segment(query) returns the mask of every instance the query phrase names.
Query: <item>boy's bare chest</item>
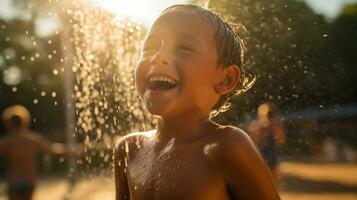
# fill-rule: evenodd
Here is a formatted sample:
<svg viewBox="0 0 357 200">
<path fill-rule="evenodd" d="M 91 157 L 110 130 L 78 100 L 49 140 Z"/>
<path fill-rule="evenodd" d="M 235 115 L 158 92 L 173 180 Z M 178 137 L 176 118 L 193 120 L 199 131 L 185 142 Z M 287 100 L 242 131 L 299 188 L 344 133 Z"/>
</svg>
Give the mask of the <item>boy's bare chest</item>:
<svg viewBox="0 0 357 200">
<path fill-rule="evenodd" d="M 132 199 L 218 199 L 226 199 L 221 197 L 226 196 L 225 187 L 223 182 L 214 168 L 210 166 L 204 155 L 204 153 L 199 146 L 195 146 L 191 147 L 179 149 L 171 148 L 155 152 L 152 148 L 142 148 L 129 163 L 127 176 Z"/>
</svg>

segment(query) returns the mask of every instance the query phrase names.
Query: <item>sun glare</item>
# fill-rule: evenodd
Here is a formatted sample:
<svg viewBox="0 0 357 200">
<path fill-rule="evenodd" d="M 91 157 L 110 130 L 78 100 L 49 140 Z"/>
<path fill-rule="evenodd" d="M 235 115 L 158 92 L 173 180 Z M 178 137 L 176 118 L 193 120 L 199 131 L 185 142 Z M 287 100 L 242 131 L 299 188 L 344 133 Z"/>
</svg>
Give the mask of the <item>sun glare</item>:
<svg viewBox="0 0 357 200">
<path fill-rule="evenodd" d="M 153 20 L 157 17 L 162 10 L 171 5 L 181 3 L 187 3 L 187 0 L 94 0 L 98 5 L 109 11 L 114 13 L 119 16 L 126 16 L 135 20 L 137 20 L 143 23 L 147 26 L 151 24 Z"/>
</svg>

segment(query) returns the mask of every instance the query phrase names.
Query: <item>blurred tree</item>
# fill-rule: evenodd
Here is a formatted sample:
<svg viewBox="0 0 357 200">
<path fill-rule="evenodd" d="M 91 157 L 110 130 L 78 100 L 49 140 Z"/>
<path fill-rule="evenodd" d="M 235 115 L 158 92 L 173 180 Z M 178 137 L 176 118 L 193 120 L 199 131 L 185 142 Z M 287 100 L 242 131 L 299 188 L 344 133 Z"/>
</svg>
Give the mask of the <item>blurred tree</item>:
<svg viewBox="0 0 357 200">
<path fill-rule="evenodd" d="M 239 29 L 239 33 L 246 43 L 246 51 L 244 67 L 257 76 L 257 81 L 251 90 L 241 96 L 233 100 L 232 108 L 224 114 L 218 115 L 217 120 L 221 122 L 237 124 L 244 128 L 250 120 L 256 116 L 256 107 L 265 102 L 275 102 L 282 112 L 283 116 L 288 117 L 302 110 L 314 109 L 323 111 L 329 108 L 338 109 L 349 104 L 356 104 L 356 88 L 354 83 L 356 79 L 357 49 L 357 28 L 356 5 L 350 5 L 346 6 L 340 16 L 334 21 L 329 23 L 325 21 L 323 17 L 314 13 L 303 1 L 285 0 L 273 0 L 269 1 L 257 0 L 238 0 L 234 1 L 222 0 L 211 1 L 210 7 L 217 10 L 220 14 L 244 25 L 247 31 L 242 28 Z M 356 139 L 351 128 L 344 126 L 347 122 L 345 118 L 337 119 L 305 119 L 309 120 L 317 120 L 317 125 L 313 129 L 304 127 L 299 121 L 286 121 L 289 137 L 289 148 L 285 150 L 290 154 L 309 153 L 310 142 L 332 136 L 347 143 Z M 340 133 L 342 127 L 344 134 Z"/>
<path fill-rule="evenodd" d="M 342 82 L 342 86 L 339 91 L 342 96 L 343 94 L 343 102 L 347 104 L 356 104 L 357 96 L 357 88 L 355 87 L 355 83 L 357 79 L 357 67 L 356 69 L 357 61 L 357 4 L 349 4 L 351 5 L 346 5 L 341 13 L 337 18 L 332 25 L 330 45 L 332 48 L 336 49 L 336 53 L 335 57 L 339 58 L 341 65 L 336 67 L 342 67 L 344 71 L 344 77 L 333 77 L 332 79 L 336 81 Z"/>
<path fill-rule="evenodd" d="M 52 28 L 52 32 L 47 31 L 55 24 L 58 19 L 47 1 L 38 0 L 24 1 L 14 1 L 10 4 L 12 12 L 12 17 L 4 18 L 0 18 L 0 112 L 6 107 L 15 104 L 21 104 L 25 106 L 30 110 L 33 117 L 33 128 L 46 134 L 49 131 L 56 129 L 62 129 L 63 125 L 63 121 L 62 82 L 61 74 L 63 69 L 59 37 L 59 29 Z M 4 133 L 3 125 L 0 133 Z M 54 21 L 44 20 L 49 18 Z M 45 29 L 48 33 L 44 35 Z"/>
<path fill-rule="evenodd" d="M 315 14 L 303 1 L 283 0 L 264 1 L 260 0 L 242 0 L 236 1 L 219 0 L 210 2 L 212 7 L 224 16 L 229 16 L 236 22 L 242 23 L 247 30 L 240 33 L 245 40 L 247 48 L 245 66 L 248 70 L 257 76 L 257 82 L 250 91 L 234 101 L 233 108 L 219 118 L 231 122 L 243 122 L 246 117 L 242 113 L 250 113 L 255 114 L 256 107 L 263 102 L 270 101 L 275 103 L 286 112 L 290 112 L 311 107 L 322 108 L 344 103 L 343 99 L 348 98 L 340 91 L 345 91 L 347 82 L 341 80 L 349 79 L 346 70 L 346 66 L 339 57 L 337 48 L 331 41 L 331 34 L 332 24 L 327 23 L 322 16 Z M 339 31 L 351 36 L 350 31 Z"/>
<path fill-rule="evenodd" d="M 335 49 L 335 56 L 339 61 L 339 65 L 334 66 L 342 71 L 343 71 L 343 76 L 336 76 L 334 73 L 331 78 L 333 80 L 341 85 L 335 93 L 341 97 L 341 103 L 345 104 L 356 105 L 357 97 L 357 89 L 355 86 L 357 79 L 357 4 L 350 4 L 345 6 L 341 13 L 332 24 L 331 31 L 331 36 L 329 42 L 330 47 Z M 329 124 L 325 125 L 335 139 L 344 141 L 352 146 L 357 147 L 357 137 L 355 133 L 357 116 L 354 116 L 340 122 L 340 123 L 344 124 L 343 129 L 338 129 L 338 130 Z"/>
</svg>

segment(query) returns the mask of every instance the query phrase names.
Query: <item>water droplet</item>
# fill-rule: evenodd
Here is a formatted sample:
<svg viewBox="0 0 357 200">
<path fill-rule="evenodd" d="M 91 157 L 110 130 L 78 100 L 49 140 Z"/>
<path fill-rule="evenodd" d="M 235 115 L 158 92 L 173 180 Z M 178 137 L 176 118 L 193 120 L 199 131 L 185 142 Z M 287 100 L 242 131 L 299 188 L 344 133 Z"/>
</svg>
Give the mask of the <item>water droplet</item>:
<svg viewBox="0 0 357 200">
<path fill-rule="evenodd" d="M 128 153 L 129 153 L 129 148 L 128 143 L 129 142 L 125 141 L 125 152 Z"/>
</svg>

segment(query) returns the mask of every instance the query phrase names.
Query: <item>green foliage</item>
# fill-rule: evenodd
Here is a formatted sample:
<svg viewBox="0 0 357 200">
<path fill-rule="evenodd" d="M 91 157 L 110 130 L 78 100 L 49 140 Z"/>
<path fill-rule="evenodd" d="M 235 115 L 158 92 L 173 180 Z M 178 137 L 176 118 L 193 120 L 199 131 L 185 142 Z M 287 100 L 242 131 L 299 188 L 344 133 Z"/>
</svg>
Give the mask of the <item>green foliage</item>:
<svg viewBox="0 0 357 200">
<path fill-rule="evenodd" d="M 355 146 L 351 141 L 355 141 L 356 137 L 353 131 L 357 127 L 348 122 L 354 118 L 347 119 L 343 117 L 326 119 L 313 117 L 301 119 L 291 117 L 298 112 L 305 111 L 306 116 L 311 115 L 309 110 L 322 111 L 329 108 L 336 110 L 347 105 L 356 105 L 357 93 L 355 85 L 357 78 L 356 68 L 357 60 L 357 4 L 346 6 L 340 16 L 330 23 L 326 22 L 323 17 L 314 13 L 303 1 L 283 0 L 240 0 L 234 1 L 219 0 L 211 2 L 211 6 L 224 16 L 229 16 L 235 22 L 241 22 L 248 31 L 239 33 L 244 39 L 247 49 L 244 67 L 257 76 L 257 81 L 251 90 L 239 97 L 234 99 L 230 110 L 218 116 L 216 120 L 222 123 L 237 125 L 246 130 L 249 122 L 256 117 L 256 110 L 259 105 L 265 102 L 273 102 L 280 108 L 282 116 L 289 119 L 284 122 L 288 137 L 287 146 L 284 150 L 284 154 L 291 155 L 312 154 L 311 147 L 320 142 L 325 138 L 331 137 L 339 141 Z M 314 126 L 306 126 L 311 123 Z"/>
<path fill-rule="evenodd" d="M 54 129 L 62 129 L 64 120 L 62 104 L 62 81 L 61 72 L 63 67 L 61 60 L 62 58 L 60 40 L 59 34 L 54 33 L 50 36 L 45 38 L 40 37 L 35 33 L 37 17 L 41 10 L 28 10 L 31 17 L 25 20 L 18 17 L 13 19 L 8 20 L 0 19 L 0 57 L 4 61 L 0 66 L 0 111 L 3 111 L 5 107 L 16 104 L 20 104 L 26 106 L 32 114 L 33 118 L 33 128 L 39 131 L 46 133 Z M 3 81 L 11 68 L 16 68 L 20 70 L 21 78 L 19 83 L 11 84 L 7 84 Z M 20 10 L 25 6 L 24 2 L 17 2 L 14 6 Z M 3 127 L 0 133 L 4 133 Z"/>
<path fill-rule="evenodd" d="M 337 77 L 335 80 L 341 84 L 341 88 L 339 88 L 340 94 L 343 94 L 343 102 L 351 104 L 356 103 L 357 95 L 357 90 L 355 86 L 355 83 L 357 79 L 357 70 L 356 66 L 357 62 L 357 4 L 346 5 L 341 14 L 335 21 L 331 26 L 331 35 L 330 46 L 336 50 L 336 58 L 342 64 L 336 67 L 342 68 L 343 72 L 343 77 Z"/>
<path fill-rule="evenodd" d="M 356 46 L 356 31 L 351 29 L 351 24 L 356 23 L 356 19 L 349 15 L 347 23 L 343 15 L 331 24 L 326 22 L 322 16 L 315 14 L 303 1 L 281 0 L 264 1 L 260 0 L 246 0 L 234 1 L 219 0 L 211 2 L 211 6 L 220 12 L 224 16 L 230 16 L 234 21 L 242 23 L 247 28 L 247 33 L 240 33 L 245 40 L 247 49 L 246 58 L 244 67 L 257 76 L 257 81 L 251 90 L 233 102 L 233 108 L 218 118 L 224 121 L 242 123 L 251 115 L 255 115 L 256 107 L 265 102 L 270 101 L 276 103 L 286 114 L 302 109 L 321 106 L 326 107 L 355 102 L 349 90 L 352 86 L 352 78 L 349 72 L 348 62 L 356 63 L 354 54 Z M 347 56 L 341 59 L 340 53 Z M 340 39 L 343 33 L 343 43 Z"/>
</svg>

